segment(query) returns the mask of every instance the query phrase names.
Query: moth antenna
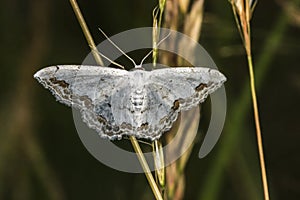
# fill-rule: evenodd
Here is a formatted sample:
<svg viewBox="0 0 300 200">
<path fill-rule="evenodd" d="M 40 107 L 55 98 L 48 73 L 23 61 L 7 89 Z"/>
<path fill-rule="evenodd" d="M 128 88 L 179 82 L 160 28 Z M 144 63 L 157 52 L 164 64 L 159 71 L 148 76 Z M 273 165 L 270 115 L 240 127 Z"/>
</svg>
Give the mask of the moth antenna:
<svg viewBox="0 0 300 200">
<path fill-rule="evenodd" d="M 98 54 L 113 64 L 123 69 L 125 69 L 125 67 L 118 63 L 112 60 L 100 52 L 98 51 L 96 51 Z"/>
<path fill-rule="evenodd" d="M 152 51 L 153 53 L 153 48 L 151 51 L 146 54 L 146 56 L 144 56 L 144 57 L 141 61 L 140 65 L 136 66 L 137 67 L 141 67 L 146 58 L 150 55 L 151 55 Z M 165 40 L 171 35 L 171 32 L 169 32 L 167 36 L 165 36 L 162 40 L 157 43 L 156 47 L 157 47 Z"/>
<path fill-rule="evenodd" d="M 109 42 L 119 51 L 126 57 L 134 64 L 135 67 L 136 65 L 136 64 L 134 60 L 130 57 L 120 48 L 107 36 L 101 28 L 98 28 L 100 31 Z"/>
</svg>

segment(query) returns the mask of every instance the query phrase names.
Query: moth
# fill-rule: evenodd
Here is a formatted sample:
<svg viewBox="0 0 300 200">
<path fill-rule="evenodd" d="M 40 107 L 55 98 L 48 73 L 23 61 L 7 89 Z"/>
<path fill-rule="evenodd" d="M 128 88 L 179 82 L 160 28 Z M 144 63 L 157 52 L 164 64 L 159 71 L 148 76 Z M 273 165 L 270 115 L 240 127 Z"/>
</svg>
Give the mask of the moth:
<svg viewBox="0 0 300 200">
<path fill-rule="evenodd" d="M 40 70 L 33 75 L 45 88 L 49 89 L 58 101 L 68 106 L 72 106 L 80 111 L 82 119 L 89 127 L 97 131 L 102 138 L 115 139 L 120 139 L 124 136 L 134 136 L 138 138 L 149 139 L 153 141 L 159 139 L 161 135 L 171 129 L 178 116 L 179 112 L 188 110 L 204 102 L 208 95 L 214 92 L 226 81 L 226 77 L 222 73 L 215 69 L 200 67 L 171 67 L 146 71 L 141 65 L 137 65 L 132 71 L 107 67 L 80 65 L 58 65 L 48 67 Z"/>
</svg>

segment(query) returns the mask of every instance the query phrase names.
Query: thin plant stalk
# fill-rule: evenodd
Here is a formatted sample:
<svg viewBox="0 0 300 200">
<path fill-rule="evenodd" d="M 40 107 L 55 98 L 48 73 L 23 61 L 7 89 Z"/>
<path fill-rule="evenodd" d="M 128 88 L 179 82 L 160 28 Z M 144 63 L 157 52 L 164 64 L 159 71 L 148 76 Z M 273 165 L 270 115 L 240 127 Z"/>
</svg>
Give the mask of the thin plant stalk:
<svg viewBox="0 0 300 200">
<path fill-rule="evenodd" d="M 269 200 L 268 182 L 267 179 L 265 163 L 264 159 L 264 155 L 262 137 L 261 129 L 260 125 L 259 112 L 257 101 L 256 91 L 255 86 L 255 77 L 253 67 L 252 57 L 251 50 L 251 35 L 250 37 L 251 31 L 250 21 L 251 15 L 251 6 L 248 0 L 243 1 L 231 1 L 233 11 L 239 31 L 240 31 L 243 41 L 247 56 L 250 80 L 251 95 L 252 99 L 254 114 L 255 125 L 256 129 L 256 133 L 258 149 L 260 164 L 262 180 L 264 195 L 264 200 Z"/>
<path fill-rule="evenodd" d="M 224 176 L 223 170 L 225 169 L 226 163 L 230 162 L 230 159 L 232 159 L 233 152 L 237 147 L 238 142 L 241 136 L 239 133 L 242 129 L 242 125 L 245 121 L 247 110 L 251 102 L 249 101 L 251 97 L 247 90 L 248 90 L 248 85 L 246 82 L 243 88 L 242 93 L 233 104 L 234 105 L 229 114 L 228 112 L 228 119 L 231 119 L 231 123 L 226 125 L 225 132 L 231 134 L 226 134 L 221 145 L 220 150 L 216 158 L 214 165 L 212 165 L 208 173 L 208 177 L 204 183 L 204 189 L 200 191 L 198 199 L 217 199 L 217 192 L 220 188 L 220 184 Z M 266 40 L 262 46 L 260 55 L 257 60 L 256 65 L 257 69 L 256 74 L 256 87 L 261 87 L 264 79 L 270 67 L 272 61 L 280 45 L 285 32 L 288 26 L 288 20 L 285 13 L 281 13 L 276 23 L 272 29 L 268 34 L 269 36 Z"/>
<path fill-rule="evenodd" d="M 163 14 L 166 2 L 166 0 L 159 0 L 159 14 L 158 25 L 159 29 L 161 27 L 162 19 Z"/>
<path fill-rule="evenodd" d="M 142 151 L 135 137 L 134 136 L 130 136 L 130 140 L 133 147 L 135 151 L 143 169 L 149 184 L 153 192 L 153 193 L 157 200 L 163 200 L 157 185 L 153 177 Z M 92 50 L 93 56 L 96 61 L 99 65 L 103 66 L 103 62 L 100 56 L 93 39 L 90 33 L 82 14 L 76 0 L 70 0 L 73 9 L 78 21 L 80 25 L 91 50 Z"/>
<path fill-rule="evenodd" d="M 157 200 L 163 200 L 162 196 L 156 183 L 153 177 L 148 165 L 141 149 L 135 137 L 133 136 L 131 136 L 129 137 L 134 149 L 137 154 L 139 160 L 143 169 L 145 175 L 152 190 Z"/>
<path fill-rule="evenodd" d="M 83 32 L 88 44 L 91 49 L 93 56 L 97 63 L 98 64 L 101 66 L 103 66 L 104 65 L 102 60 L 99 54 L 93 39 L 88 28 L 83 16 L 77 3 L 76 0 L 70 0 L 71 5 L 73 9 L 79 23 Z"/>
<path fill-rule="evenodd" d="M 252 58 L 251 54 L 249 55 L 247 55 L 249 68 L 250 78 L 251 93 L 253 105 L 254 112 L 254 116 L 256 128 L 256 133 L 258 148 L 260 164 L 262 179 L 264 194 L 264 196 L 265 200 L 269 200 L 268 182 L 267 179 L 265 164 L 263 147 L 262 136 L 261 132 L 259 116 L 259 112 L 257 102 L 256 92 L 255 85 L 255 80 L 254 75 Z"/>
<path fill-rule="evenodd" d="M 159 4 L 157 9 L 156 7 L 153 12 L 153 58 L 152 56 L 153 62 L 153 66 L 155 67 L 157 62 L 158 56 L 157 42 L 159 38 L 160 34 L 160 30 L 162 21 L 162 18 L 164 11 L 166 3 L 166 0 L 159 0 Z M 158 18 L 157 20 L 157 15 L 159 15 Z"/>
</svg>

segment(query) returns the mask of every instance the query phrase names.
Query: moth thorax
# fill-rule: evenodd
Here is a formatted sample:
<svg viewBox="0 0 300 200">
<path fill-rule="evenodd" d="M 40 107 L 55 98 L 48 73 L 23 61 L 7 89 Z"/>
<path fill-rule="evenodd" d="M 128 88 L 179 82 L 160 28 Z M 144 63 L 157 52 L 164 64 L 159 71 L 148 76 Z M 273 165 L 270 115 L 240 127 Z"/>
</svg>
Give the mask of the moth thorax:
<svg viewBox="0 0 300 200">
<path fill-rule="evenodd" d="M 146 94 L 143 89 L 136 89 L 132 94 L 130 99 L 132 104 L 132 112 L 134 112 L 136 114 L 143 112 L 144 108 L 145 108 Z"/>
</svg>

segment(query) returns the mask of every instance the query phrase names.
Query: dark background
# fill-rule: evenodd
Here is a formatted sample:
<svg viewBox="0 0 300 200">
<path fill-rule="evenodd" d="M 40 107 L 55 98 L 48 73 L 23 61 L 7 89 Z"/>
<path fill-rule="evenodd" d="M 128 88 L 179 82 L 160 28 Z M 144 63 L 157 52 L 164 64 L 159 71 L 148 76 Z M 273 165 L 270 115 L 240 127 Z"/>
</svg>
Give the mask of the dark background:
<svg viewBox="0 0 300 200">
<path fill-rule="evenodd" d="M 69 1 L 31 0 L 20 1 L 16 0 L 5 0 L 1 2 L 0 11 L 1 79 L 0 100 L 0 199 L 154 199 L 143 174 L 131 174 L 117 171 L 104 165 L 92 157 L 83 146 L 77 134 L 73 122 L 71 109 L 56 102 L 53 96 L 33 79 L 33 75 L 37 70 L 49 65 L 62 64 L 80 64 L 90 51 L 71 7 Z M 186 168 L 186 186 L 185 199 L 263 199 L 256 140 L 248 80 L 248 69 L 241 40 L 235 24 L 230 4 L 224 1 L 205 1 L 204 20 L 200 42 L 213 58 L 221 71 L 228 77 L 226 88 L 228 100 L 228 113 L 224 131 L 214 150 L 204 160 L 197 157 L 201 143 L 196 144 Z M 300 46 L 299 29 L 300 7 L 293 6 L 295 13 L 286 9 L 280 1 L 259 1 L 252 19 L 253 58 L 256 76 L 267 172 L 271 199 L 300 199 L 299 123 L 300 81 L 299 58 Z M 113 1 L 78 1 L 94 39 L 99 44 L 104 38 L 98 30 L 99 26 L 110 36 L 129 29 L 152 25 L 152 11 L 157 1 L 135 0 L 128 1 L 117 0 Z M 207 120 L 204 116 L 203 123 Z"/>
</svg>

